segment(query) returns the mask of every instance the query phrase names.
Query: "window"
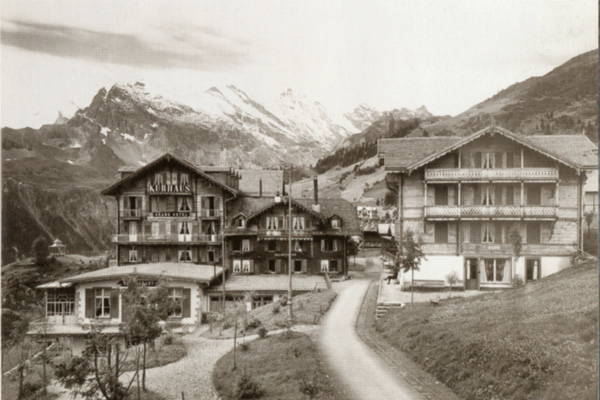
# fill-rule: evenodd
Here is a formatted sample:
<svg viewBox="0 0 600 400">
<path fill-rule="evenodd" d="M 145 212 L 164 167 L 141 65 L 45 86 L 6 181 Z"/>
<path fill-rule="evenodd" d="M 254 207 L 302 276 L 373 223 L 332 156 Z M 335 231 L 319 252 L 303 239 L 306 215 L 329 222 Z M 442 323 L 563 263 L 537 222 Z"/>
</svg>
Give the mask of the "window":
<svg viewBox="0 0 600 400">
<path fill-rule="evenodd" d="M 151 227 L 151 231 L 153 239 L 154 238 L 158 238 L 160 234 L 160 226 L 159 222 L 152 222 Z"/>
<path fill-rule="evenodd" d="M 179 262 L 192 262 L 191 251 L 192 250 L 188 247 L 187 249 L 179 251 Z"/>
<path fill-rule="evenodd" d="M 182 196 L 178 198 L 178 211 L 183 212 L 190 212 L 191 210 L 191 198 Z"/>
<path fill-rule="evenodd" d="M 251 271 L 251 260 L 247 259 L 243 259 L 245 260 L 242 260 L 242 272 L 245 273 L 250 273 Z"/>
<path fill-rule="evenodd" d="M 267 240 L 267 247 L 268 251 L 276 251 L 277 249 L 277 241 L 273 240 L 269 240 L 268 242 Z"/>
<path fill-rule="evenodd" d="M 448 223 L 446 222 L 436 222 L 438 223 L 434 223 L 434 238 L 435 243 L 448 243 Z"/>
<path fill-rule="evenodd" d="M 295 243 L 294 244 L 293 251 L 299 253 L 303 252 L 301 241 L 297 240 L 293 242 Z"/>
<path fill-rule="evenodd" d="M 303 272 L 303 268 L 304 260 L 299 260 L 297 259 L 292 262 L 294 262 L 293 267 L 293 272 L 296 273 L 301 273 Z"/>
<path fill-rule="evenodd" d="M 341 225 L 340 220 L 337 218 L 333 218 L 331 221 L 331 227 L 334 229 L 340 229 Z"/>
<path fill-rule="evenodd" d="M 210 263 L 215 262 L 215 252 L 214 250 L 210 250 L 207 252 L 208 262 Z"/>
<path fill-rule="evenodd" d="M 527 204 L 530 205 L 541 205 L 541 186 L 539 185 L 533 184 L 528 186 L 527 187 Z"/>
<path fill-rule="evenodd" d="M 72 289 L 51 289 L 47 291 L 46 306 L 46 316 L 53 316 L 74 315 L 75 294 Z"/>
<path fill-rule="evenodd" d="M 292 224 L 293 230 L 304 230 L 305 228 L 305 219 L 303 216 L 299 216 L 297 217 L 293 217 L 293 221 Z"/>
<path fill-rule="evenodd" d="M 268 271 L 271 273 L 276 273 L 276 260 L 274 259 L 269 259 L 268 262 Z"/>
<path fill-rule="evenodd" d="M 494 243 L 494 224 L 489 222 L 486 222 L 482 224 L 482 228 L 481 233 L 482 233 L 481 240 L 482 243 Z"/>
<path fill-rule="evenodd" d="M 246 225 L 246 221 L 244 217 L 238 217 L 236 220 L 236 224 L 237 228 L 245 228 Z"/>
<path fill-rule="evenodd" d="M 535 258 L 537 259 L 526 259 L 526 281 L 528 281 L 537 280 L 541 278 L 541 264 L 540 259 Z"/>
<path fill-rule="evenodd" d="M 483 185 L 482 188 L 483 201 L 482 205 L 494 205 L 495 199 L 495 187 L 491 185 Z"/>
<path fill-rule="evenodd" d="M 510 263 L 509 259 L 497 258 L 489 258 L 484 260 L 484 270 L 482 276 L 482 282 L 510 282 Z"/>
<path fill-rule="evenodd" d="M 134 247 L 132 247 L 129 251 L 129 262 L 138 262 L 138 252 L 136 248 Z"/>
<path fill-rule="evenodd" d="M 329 270 L 329 260 L 321 260 L 320 269 L 321 272 L 328 272 Z"/>
<path fill-rule="evenodd" d="M 435 205 L 448 205 L 448 186 L 444 185 L 436 185 L 434 188 L 434 201 Z"/>
<path fill-rule="evenodd" d="M 154 176 L 154 184 L 157 185 L 161 185 L 165 182 L 163 182 L 163 177 L 162 173 L 156 173 Z"/>
<path fill-rule="evenodd" d="M 321 242 L 321 251 L 327 252 L 331 252 L 339 250 L 338 249 L 338 243 L 337 239 L 322 239 Z"/>
<path fill-rule="evenodd" d="M 236 273 L 240 273 L 241 271 L 241 260 L 239 259 L 233 259 L 232 264 L 233 262 L 233 272 Z"/>
<path fill-rule="evenodd" d="M 271 216 L 267 216 L 266 219 L 266 229 L 269 230 L 276 230 L 279 228 L 278 219 L 277 217 Z"/>
<path fill-rule="evenodd" d="M 242 240 L 238 239 L 233 239 L 232 244 L 232 250 L 235 251 L 241 251 L 242 249 Z"/>
<path fill-rule="evenodd" d="M 540 244 L 541 242 L 541 227 L 539 222 L 531 222 L 527 223 L 527 243 L 530 244 Z"/>
<path fill-rule="evenodd" d="M 110 314 L 111 298 L 110 300 L 111 289 L 98 288 L 94 290 L 95 302 L 95 318 L 110 318 Z"/>
<path fill-rule="evenodd" d="M 189 185 L 189 174 L 187 173 L 182 173 L 180 174 L 180 178 L 181 184 L 182 186 Z"/>
<path fill-rule="evenodd" d="M 252 301 L 252 307 L 253 309 L 273 302 L 273 296 L 271 295 L 264 296 L 253 296 Z"/>
<path fill-rule="evenodd" d="M 183 288 L 170 288 L 169 291 L 168 298 L 173 306 L 169 313 L 169 317 L 182 317 L 183 307 Z"/>
<path fill-rule="evenodd" d="M 243 239 L 242 242 L 242 251 L 246 251 L 246 252 L 251 250 L 250 244 L 250 240 L 248 239 Z"/>
<path fill-rule="evenodd" d="M 337 272 L 338 270 L 338 260 L 330 260 L 329 265 L 329 271 L 332 272 Z"/>
<path fill-rule="evenodd" d="M 181 241 L 191 241 L 191 234 L 189 224 L 187 221 L 184 221 L 179 223 L 178 231 L 179 235 L 178 240 Z M 169 225 L 168 222 L 167 225 Z"/>
</svg>

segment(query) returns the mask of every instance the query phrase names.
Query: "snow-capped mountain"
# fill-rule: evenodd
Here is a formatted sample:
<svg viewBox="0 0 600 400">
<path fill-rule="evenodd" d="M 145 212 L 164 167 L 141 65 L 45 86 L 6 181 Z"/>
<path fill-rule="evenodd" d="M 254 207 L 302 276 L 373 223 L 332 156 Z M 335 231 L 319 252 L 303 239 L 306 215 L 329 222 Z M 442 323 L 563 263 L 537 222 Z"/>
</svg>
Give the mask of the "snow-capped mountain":
<svg viewBox="0 0 600 400">
<path fill-rule="evenodd" d="M 108 90 L 101 88 L 88 107 L 78 110 L 68 123 L 72 127 L 86 126 L 97 131 L 102 144 L 111 147 L 117 156 L 125 162 L 133 164 L 144 163 L 166 150 L 182 153 L 191 159 L 204 163 L 227 163 L 237 165 L 253 165 L 268 166 L 279 165 L 283 160 L 305 165 L 311 163 L 333 148 L 346 137 L 359 131 L 355 124 L 361 123 L 359 115 L 353 122 L 343 117 L 341 122 L 336 121 L 320 103 L 311 101 L 289 89 L 283 92 L 276 103 L 268 108 L 256 101 L 242 90 L 232 85 L 211 88 L 198 94 L 197 106 L 193 108 L 149 92 L 143 83 L 137 82 L 133 84 L 115 84 Z M 79 137 L 75 140 L 80 143 L 83 138 Z"/>
</svg>

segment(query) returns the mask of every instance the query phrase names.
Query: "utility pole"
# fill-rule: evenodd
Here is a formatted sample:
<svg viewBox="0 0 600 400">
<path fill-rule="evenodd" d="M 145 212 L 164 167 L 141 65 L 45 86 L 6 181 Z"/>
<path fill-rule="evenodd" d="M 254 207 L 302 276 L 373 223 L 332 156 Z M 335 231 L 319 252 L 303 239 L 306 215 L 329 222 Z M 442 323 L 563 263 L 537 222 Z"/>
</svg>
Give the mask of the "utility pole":
<svg viewBox="0 0 600 400">
<path fill-rule="evenodd" d="M 222 202 L 221 219 L 221 233 L 222 239 L 221 237 L 222 255 L 221 253 L 222 259 L 221 261 L 222 265 L 222 311 L 225 315 L 225 291 L 226 293 L 225 286 L 226 276 L 225 253 L 225 204 L 226 200 L 224 195 Z"/>
<path fill-rule="evenodd" d="M 288 194 L 288 270 L 289 282 L 288 293 L 289 311 L 288 315 L 289 321 L 290 330 L 293 322 L 292 299 L 292 241 L 291 237 L 292 227 L 292 208 L 291 204 L 292 200 L 292 169 L 291 165 L 289 169 L 288 180 L 289 187 Z"/>
</svg>

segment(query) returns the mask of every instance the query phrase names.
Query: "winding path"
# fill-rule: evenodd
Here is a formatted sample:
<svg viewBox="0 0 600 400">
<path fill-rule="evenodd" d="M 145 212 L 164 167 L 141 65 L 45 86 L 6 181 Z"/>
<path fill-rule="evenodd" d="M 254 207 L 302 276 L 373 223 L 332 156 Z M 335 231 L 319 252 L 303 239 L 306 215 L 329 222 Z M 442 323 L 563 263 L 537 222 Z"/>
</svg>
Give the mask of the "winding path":
<svg viewBox="0 0 600 400">
<path fill-rule="evenodd" d="M 335 302 L 324 320 L 320 340 L 320 346 L 330 366 L 342 381 L 346 384 L 356 400 L 414 400 L 437 399 L 441 400 L 458 399 L 455 395 L 429 375 L 413 363 L 396 362 L 389 360 L 395 365 L 390 365 L 361 340 L 356 331 L 356 322 L 364 298 L 371 283 L 367 280 L 356 280 L 341 289 Z M 414 380 L 415 375 L 419 376 L 418 381 Z M 435 386 L 435 396 L 431 391 Z"/>
</svg>

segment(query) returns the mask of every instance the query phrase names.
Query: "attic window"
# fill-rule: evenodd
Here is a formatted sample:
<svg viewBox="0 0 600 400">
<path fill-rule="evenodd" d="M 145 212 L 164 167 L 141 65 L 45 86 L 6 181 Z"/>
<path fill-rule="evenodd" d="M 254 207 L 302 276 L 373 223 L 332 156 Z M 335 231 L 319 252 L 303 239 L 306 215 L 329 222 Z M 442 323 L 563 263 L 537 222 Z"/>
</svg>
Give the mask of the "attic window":
<svg viewBox="0 0 600 400">
<path fill-rule="evenodd" d="M 331 227 L 335 229 L 340 229 L 341 226 L 340 221 L 338 218 L 333 218 L 331 221 Z"/>
<path fill-rule="evenodd" d="M 236 224 L 237 228 L 245 228 L 246 224 L 246 221 L 244 217 L 239 217 L 238 219 L 237 217 Z"/>
</svg>

